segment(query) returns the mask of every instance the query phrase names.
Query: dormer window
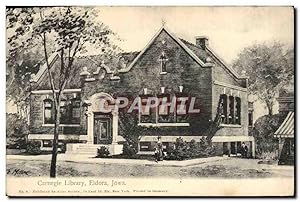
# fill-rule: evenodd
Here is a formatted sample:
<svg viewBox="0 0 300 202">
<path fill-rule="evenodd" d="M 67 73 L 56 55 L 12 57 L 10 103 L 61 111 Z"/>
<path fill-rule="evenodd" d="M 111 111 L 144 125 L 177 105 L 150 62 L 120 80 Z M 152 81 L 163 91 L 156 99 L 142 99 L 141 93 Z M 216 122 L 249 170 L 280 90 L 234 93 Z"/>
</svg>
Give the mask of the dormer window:
<svg viewBox="0 0 300 202">
<path fill-rule="evenodd" d="M 168 59 L 166 57 L 164 52 L 163 51 L 159 59 L 159 60 L 161 64 L 161 74 L 163 74 L 167 73 L 166 62 L 167 64 Z"/>
</svg>

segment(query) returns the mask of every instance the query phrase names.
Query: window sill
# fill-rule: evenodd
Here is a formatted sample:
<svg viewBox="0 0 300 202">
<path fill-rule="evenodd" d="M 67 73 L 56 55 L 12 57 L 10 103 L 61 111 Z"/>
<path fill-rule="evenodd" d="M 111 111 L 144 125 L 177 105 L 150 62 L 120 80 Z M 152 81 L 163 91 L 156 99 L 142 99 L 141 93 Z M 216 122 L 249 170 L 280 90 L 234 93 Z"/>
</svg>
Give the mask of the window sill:
<svg viewBox="0 0 300 202">
<path fill-rule="evenodd" d="M 221 127 L 234 128 L 240 128 L 243 126 L 236 124 L 225 124 L 224 123 L 220 124 Z"/>
<path fill-rule="evenodd" d="M 63 127 L 80 127 L 80 124 L 61 124 L 58 126 Z M 46 127 L 54 127 L 54 124 L 44 124 L 41 126 Z"/>
<path fill-rule="evenodd" d="M 164 75 L 168 73 L 166 72 L 160 72 L 160 75 Z"/>
<path fill-rule="evenodd" d="M 151 127 L 187 127 L 191 125 L 188 123 L 138 123 L 138 126 Z"/>
</svg>

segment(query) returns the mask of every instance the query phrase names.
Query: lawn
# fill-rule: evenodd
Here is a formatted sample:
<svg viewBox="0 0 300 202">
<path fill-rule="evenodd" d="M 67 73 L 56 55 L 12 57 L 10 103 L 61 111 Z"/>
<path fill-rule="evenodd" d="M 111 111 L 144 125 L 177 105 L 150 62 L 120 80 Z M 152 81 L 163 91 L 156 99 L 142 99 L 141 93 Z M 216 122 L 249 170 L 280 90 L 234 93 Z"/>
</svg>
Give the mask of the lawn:
<svg viewBox="0 0 300 202">
<path fill-rule="evenodd" d="M 280 167 L 279 170 L 277 165 L 272 165 L 258 164 L 258 160 L 254 159 L 244 159 L 232 158 L 228 160 L 206 163 L 198 165 L 185 167 L 178 167 L 142 165 L 99 164 L 59 161 L 57 165 L 57 176 L 62 177 L 82 177 L 89 176 L 122 177 L 161 177 L 184 178 L 206 177 L 227 178 L 255 178 L 278 177 L 293 177 L 293 169 L 289 169 L 292 167 Z M 43 161 L 37 160 L 33 161 L 27 160 L 7 160 L 7 176 L 14 176 L 22 177 L 29 176 L 49 176 L 49 161 Z"/>
</svg>

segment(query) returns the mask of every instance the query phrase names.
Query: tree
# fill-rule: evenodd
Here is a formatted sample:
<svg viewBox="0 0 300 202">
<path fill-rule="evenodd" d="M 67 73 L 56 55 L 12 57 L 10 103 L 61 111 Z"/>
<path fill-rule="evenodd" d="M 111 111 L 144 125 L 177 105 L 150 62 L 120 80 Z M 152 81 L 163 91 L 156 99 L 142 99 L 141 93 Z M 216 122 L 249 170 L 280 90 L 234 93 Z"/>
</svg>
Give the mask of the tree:
<svg viewBox="0 0 300 202">
<path fill-rule="evenodd" d="M 53 146 L 50 170 L 50 177 L 56 177 L 56 166 L 60 119 L 60 105 L 64 90 L 75 70 L 74 65 L 74 60 L 77 55 L 87 53 L 88 48 L 92 47 L 99 50 L 102 54 L 112 55 L 119 51 L 118 47 L 112 44 L 112 37 L 117 35 L 105 25 L 99 21 L 98 10 L 94 8 L 84 7 L 42 7 L 38 8 L 7 8 L 7 28 L 13 29 L 12 35 L 8 37 L 9 51 L 9 57 L 13 57 L 19 49 L 27 49 L 35 46 L 38 44 L 42 46 L 48 79 L 52 92 L 54 104 L 54 121 L 55 119 L 54 129 Z M 49 59 L 50 55 L 56 53 L 60 55 L 60 67 L 55 72 L 51 71 L 51 67 Z"/>
<path fill-rule="evenodd" d="M 249 78 L 249 89 L 252 94 L 257 96 L 258 99 L 265 103 L 268 110 L 268 114 L 271 115 L 273 114 L 273 109 L 276 99 L 279 90 L 292 81 L 294 77 L 294 57 L 292 49 L 285 50 L 285 48 L 283 44 L 277 42 L 273 42 L 269 44 L 264 43 L 262 44 L 255 44 L 242 50 L 237 59 L 234 61 L 232 66 L 241 74 L 245 73 Z"/>
<path fill-rule="evenodd" d="M 274 136 L 275 131 L 277 130 L 280 125 L 282 121 L 282 115 L 278 114 L 274 114 L 276 115 L 265 115 L 261 117 L 255 122 L 254 127 L 251 131 L 250 129 L 250 134 L 254 137 L 256 145 L 256 155 L 259 159 L 260 158 L 267 155 L 265 154 L 272 153 L 275 157 L 274 153 L 276 152 L 278 145 L 278 140 Z"/>
<path fill-rule="evenodd" d="M 17 106 L 17 113 L 24 118 L 28 118 L 28 95 L 30 91 L 30 83 L 31 75 L 37 73 L 40 67 L 42 56 L 40 49 L 30 49 L 18 54 L 16 59 L 7 63 L 7 71 L 8 71 L 6 83 L 6 89 L 7 101 L 12 102 Z"/>
<path fill-rule="evenodd" d="M 6 137 L 7 147 L 9 148 L 20 149 L 24 149 L 26 144 L 26 136 L 28 133 L 28 125 L 26 120 L 25 120 L 17 114 L 6 114 L 6 124 L 7 122 L 6 129 Z"/>
</svg>

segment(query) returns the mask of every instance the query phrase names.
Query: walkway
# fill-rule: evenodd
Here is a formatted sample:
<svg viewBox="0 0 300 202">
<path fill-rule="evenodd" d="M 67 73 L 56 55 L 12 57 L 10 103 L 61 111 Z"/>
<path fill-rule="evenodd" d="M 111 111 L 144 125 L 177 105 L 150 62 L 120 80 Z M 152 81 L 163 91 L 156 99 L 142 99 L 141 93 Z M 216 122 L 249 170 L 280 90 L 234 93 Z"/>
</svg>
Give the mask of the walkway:
<svg viewBox="0 0 300 202">
<path fill-rule="evenodd" d="M 157 162 L 148 160 L 138 159 L 124 159 L 102 158 L 96 158 L 93 156 L 89 155 L 59 154 L 57 159 L 59 160 L 57 161 L 72 162 L 85 163 L 108 164 L 122 164 L 134 165 L 157 166 L 163 166 L 178 167 L 182 167 L 196 165 L 206 163 L 219 161 L 227 159 L 230 159 L 227 157 L 212 157 L 195 159 L 179 161 L 161 161 Z M 6 156 L 7 160 L 17 160 L 40 161 L 50 161 L 51 159 L 51 155 L 38 155 L 34 156 L 18 155 L 8 155 Z"/>
</svg>

